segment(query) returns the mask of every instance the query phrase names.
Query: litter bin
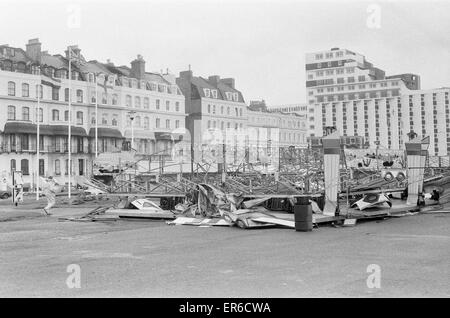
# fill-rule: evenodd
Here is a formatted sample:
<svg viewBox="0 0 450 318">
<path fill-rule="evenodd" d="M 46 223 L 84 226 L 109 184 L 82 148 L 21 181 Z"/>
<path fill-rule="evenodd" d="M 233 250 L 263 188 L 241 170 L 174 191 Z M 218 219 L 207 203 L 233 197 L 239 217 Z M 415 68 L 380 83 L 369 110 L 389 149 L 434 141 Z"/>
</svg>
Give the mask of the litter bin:
<svg viewBox="0 0 450 318">
<path fill-rule="evenodd" d="M 302 232 L 312 231 L 312 208 L 310 204 L 306 204 L 308 205 L 296 205 L 294 206 L 294 210 L 295 230 L 298 231 L 304 231 Z"/>
</svg>

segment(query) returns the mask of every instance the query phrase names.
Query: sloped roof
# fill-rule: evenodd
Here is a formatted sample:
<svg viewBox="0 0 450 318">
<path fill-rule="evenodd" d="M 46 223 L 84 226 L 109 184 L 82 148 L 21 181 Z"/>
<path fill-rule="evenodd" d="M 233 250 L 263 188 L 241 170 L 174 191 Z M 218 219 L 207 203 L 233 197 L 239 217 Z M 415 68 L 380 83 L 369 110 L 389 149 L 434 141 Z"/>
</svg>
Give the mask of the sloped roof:
<svg viewBox="0 0 450 318">
<path fill-rule="evenodd" d="M 200 96 L 202 97 L 206 97 L 203 88 L 213 89 L 217 89 L 218 91 L 218 98 L 223 100 L 227 100 L 225 92 L 229 92 L 234 93 L 238 93 L 238 102 L 244 102 L 243 96 L 241 92 L 220 81 L 218 83 L 217 87 L 215 86 L 206 79 L 202 77 L 192 77 L 191 82 L 193 85 L 197 87 Z"/>
<path fill-rule="evenodd" d="M 4 47 L 10 48 L 14 50 L 14 56 L 7 56 L 9 57 L 2 56 L 0 53 L 0 59 L 6 59 L 10 60 L 15 63 L 20 62 L 28 63 L 29 62 L 33 62 L 32 60 L 26 53 L 23 49 L 19 48 L 15 48 L 5 45 L 0 45 L 0 48 L 6 48 Z"/>
</svg>

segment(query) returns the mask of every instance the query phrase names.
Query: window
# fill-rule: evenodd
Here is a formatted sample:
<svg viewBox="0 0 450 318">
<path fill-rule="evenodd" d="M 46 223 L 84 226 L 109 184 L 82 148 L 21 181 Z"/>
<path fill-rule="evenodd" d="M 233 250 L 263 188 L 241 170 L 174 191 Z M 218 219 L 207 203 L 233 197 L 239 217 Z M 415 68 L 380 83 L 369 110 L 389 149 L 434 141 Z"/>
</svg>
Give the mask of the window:
<svg viewBox="0 0 450 318">
<path fill-rule="evenodd" d="M 156 128 L 160 128 L 160 119 L 158 118 L 156 118 Z"/>
<path fill-rule="evenodd" d="M 238 101 L 238 93 L 233 93 L 233 99 L 234 101 Z"/>
<path fill-rule="evenodd" d="M 147 97 L 144 98 L 143 107 L 145 109 L 149 109 L 149 98 Z"/>
<path fill-rule="evenodd" d="M 107 104 L 107 97 L 106 93 L 102 93 L 102 104 Z"/>
<path fill-rule="evenodd" d="M 215 114 L 216 112 L 216 107 L 217 106 L 213 105 L 213 112 L 211 113 Z"/>
<path fill-rule="evenodd" d="M 27 121 L 29 121 L 29 107 L 22 107 L 22 120 Z"/>
<path fill-rule="evenodd" d="M 230 115 L 230 108 L 228 105 L 227 110 L 227 115 Z"/>
<path fill-rule="evenodd" d="M 88 76 L 88 81 L 92 83 L 94 82 L 94 75 L 91 73 L 89 73 Z"/>
<path fill-rule="evenodd" d="M 242 107 L 239 111 L 240 115 L 241 118 L 243 115 L 243 110 Z"/>
<path fill-rule="evenodd" d="M 15 96 L 15 83 L 10 81 L 9 83 L 8 81 L 8 95 L 11 96 Z"/>
<path fill-rule="evenodd" d="M 206 88 L 204 88 L 204 93 L 205 97 L 209 98 L 210 96 L 210 89 Z"/>
<path fill-rule="evenodd" d="M 160 108 L 160 100 L 158 99 L 156 99 L 156 109 L 159 110 Z"/>
<path fill-rule="evenodd" d="M 217 95 L 217 90 L 213 90 L 211 91 L 212 93 L 213 98 L 217 98 L 218 94 Z"/>
<path fill-rule="evenodd" d="M 102 117 L 102 125 L 107 125 L 108 123 L 108 117 L 107 119 L 108 115 L 107 114 L 103 114 Z"/>
<path fill-rule="evenodd" d="M 15 159 L 11 159 L 10 162 L 10 166 L 11 170 L 16 169 L 16 161 Z"/>
<path fill-rule="evenodd" d="M 239 114 L 238 113 L 238 109 L 236 106 L 235 110 L 235 114 L 237 118 Z"/>
<path fill-rule="evenodd" d="M 55 174 L 57 175 L 61 175 L 61 170 L 60 161 L 61 160 L 57 159 L 55 161 Z"/>
<path fill-rule="evenodd" d="M 144 129 L 149 129 L 149 117 L 144 117 Z"/>
<path fill-rule="evenodd" d="M 178 101 L 175 103 L 175 110 L 178 112 L 180 110 L 179 105 L 180 105 Z"/>
<path fill-rule="evenodd" d="M 209 113 L 211 113 L 211 106 L 212 105 L 208 104 L 207 111 Z"/>
<path fill-rule="evenodd" d="M 52 100 L 58 101 L 59 99 L 59 88 L 52 87 Z"/>
<path fill-rule="evenodd" d="M 96 118 L 95 113 L 93 113 L 93 117 L 91 119 L 91 123 L 93 126 L 96 122 Z"/>
<path fill-rule="evenodd" d="M 117 94 L 113 94 L 112 97 L 112 105 L 117 105 L 118 103 L 118 98 Z"/>
<path fill-rule="evenodd" d="M 67 109 L 64 113 L 64 119 L 65 121 L 69 121 L 69 112 Z"/>
<path fill-rule="evenodd" d="M 166 128 L 170 128 L 170 121 L 168 118 L 166 121 Z"/>
<path fill-rule="evenodd" d="M 68 159 L 65 159 L 65 175 L 68 175 L 69 167 L 69 163 L 68 165 L 69 161 Z"/>
<path fill-rule="evenodd" d="M 179 128 L 180 121 L 178 120 L 176 120 L 175 123 L 175 128 Z"/>
<path fill-rule="evenodd" d="M 77 120 L 77 124 L 79 125 L 82 125 L 83 123 L 83 112 L 81 111 L 77 111 L 76 116 Z"/>
<path fill-rule="evenodd" d="M 64 92 L 65 96 L 65 101 L 68 102 L 69 102 L 69 97 L 70 95 L 69 88 L 65 88 Z"/>
<path fill-rule="evenodd" d="M 130 95 L 126 95 L 126 105 L 127 107 L 131 107 L 132 99 Z"/>
<path fill-rule="evenodd" d="M 15 120 L 16 118 L 16 110 L 15 106 L 10 106 L 12 105 L 8 106 L 8 120 Z"/>
<path fill-rule="evenodd" d="M 117 126 L 118 124 L 117 115 L 113 115 L 112 124 L 112 126 Z"/>
<path fill-rule="evenodd" d="M 37 120 L 39 116 L 39 121 L 41 124 L 44 120 L 44 110 L 41 108 L 39 108 L 39 112 L 36 112 L 36 120 Z"/>
<path fill-rule="evenodd" d="M 224 106 L 221 106 L 220 109 L 221 114 L 225 113 L 224 112 Z"/>
<path fill-rule="evenodd" d="M 140 116 L 136 116 L 135 121 L 135 127 L 141 127 L 141 120 Z"/>
<path fill-rule="evenodd" d="M 29 97 L 29 84 L 25 83 L 23 83 L 22 86 L 22 97 Z"/>
<path fill-rule="evenodd" d="M 21 171 L 23 175 L 29 175 L 29 163 L 27 159 L 22 159 L 21 162 Z"/>
<path fill-rule="evenodd" d="M 21 134 L 23 135 L 20 135 L 20 139 L 21 147 L 22 150 L 29 150 L 29 135 L 25 134 Z"/>
<path fill-rule="evenodd" d="M 166 111 L 169 111 L 170 109 L 170 101 L 166 101 Z"/>
<path fill-rule="evenodd" d="M 79 103 L 83 103 L 83 92 L 82 90 L 78 90 L 76 91 L 77 101 Z"/>
<path fill-rule="evenodd" d="M 141 100 L 139 96 L 136 96 L 135 99 L 135 106 L 136 108 L 140 108 L 141 106 Z"/>
</svg>

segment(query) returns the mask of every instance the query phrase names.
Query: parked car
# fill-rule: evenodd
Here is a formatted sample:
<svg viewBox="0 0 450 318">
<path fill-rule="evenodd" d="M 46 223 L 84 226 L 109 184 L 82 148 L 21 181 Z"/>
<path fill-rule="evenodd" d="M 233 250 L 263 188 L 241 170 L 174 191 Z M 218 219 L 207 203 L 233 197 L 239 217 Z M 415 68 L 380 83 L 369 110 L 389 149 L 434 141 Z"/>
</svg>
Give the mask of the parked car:
<svg viewBox="0 0 450 318">
<path fill-rule="evenodd" d="M 0 190 L 0 199 L 7 199 L 12 196 L 12 194 L 11 190 L 7 189 L 9 190 Z"/>
</svg>

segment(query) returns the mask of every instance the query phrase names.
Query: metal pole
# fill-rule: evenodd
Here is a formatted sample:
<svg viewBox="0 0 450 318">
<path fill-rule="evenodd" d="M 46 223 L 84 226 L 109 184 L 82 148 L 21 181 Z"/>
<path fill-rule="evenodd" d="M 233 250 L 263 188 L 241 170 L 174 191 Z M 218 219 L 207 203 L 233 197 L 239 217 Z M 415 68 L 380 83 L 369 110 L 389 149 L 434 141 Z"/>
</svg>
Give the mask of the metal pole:
<svg viewBox="0 0 450 318">
<path fill-rule="evenodd" d="M 68 128 L 68 177 L 68 197 L 70 200 L 71 196 L 71 175 L 72 171 L 71 156 L 71 124 L 72 120 L 71 103 L 72 94 L 71 87 L 71 49 L 70 46 L 68 50 L 69 52 L 69 83 L 68 81 L 69 86 L 69 90 L 68 109 L 69 113 Z"/>
<path fill-rule="evenodd" d="M 40 151 L 40 95 L 42 86 L 41 85 L 41 79 L 40 68 L 39 71 L 39 83 L 37 86 L 37 136 L 36 143 L 37 147 L 36 154 L 37 154 L 36 159 L 36 199 L 38 202 L 39 198 L 39 188 L 40 184 L 39 171 Z"/>
<path fill-rule="evenodd" d="M 134 149 L 135 149 L 134 144 L 134 114 L 133 117 L 129 118 L 131 119 L 131 148 Z"/>
<path fill-rule="evenodd" d="M 98 84 L 97 80 L 98 74 L 96 74 L 95 77 L 95 112 L 96 116 L 95 121 L 95 156 L 97 159 L 98 155 Z"/>
</svg>

